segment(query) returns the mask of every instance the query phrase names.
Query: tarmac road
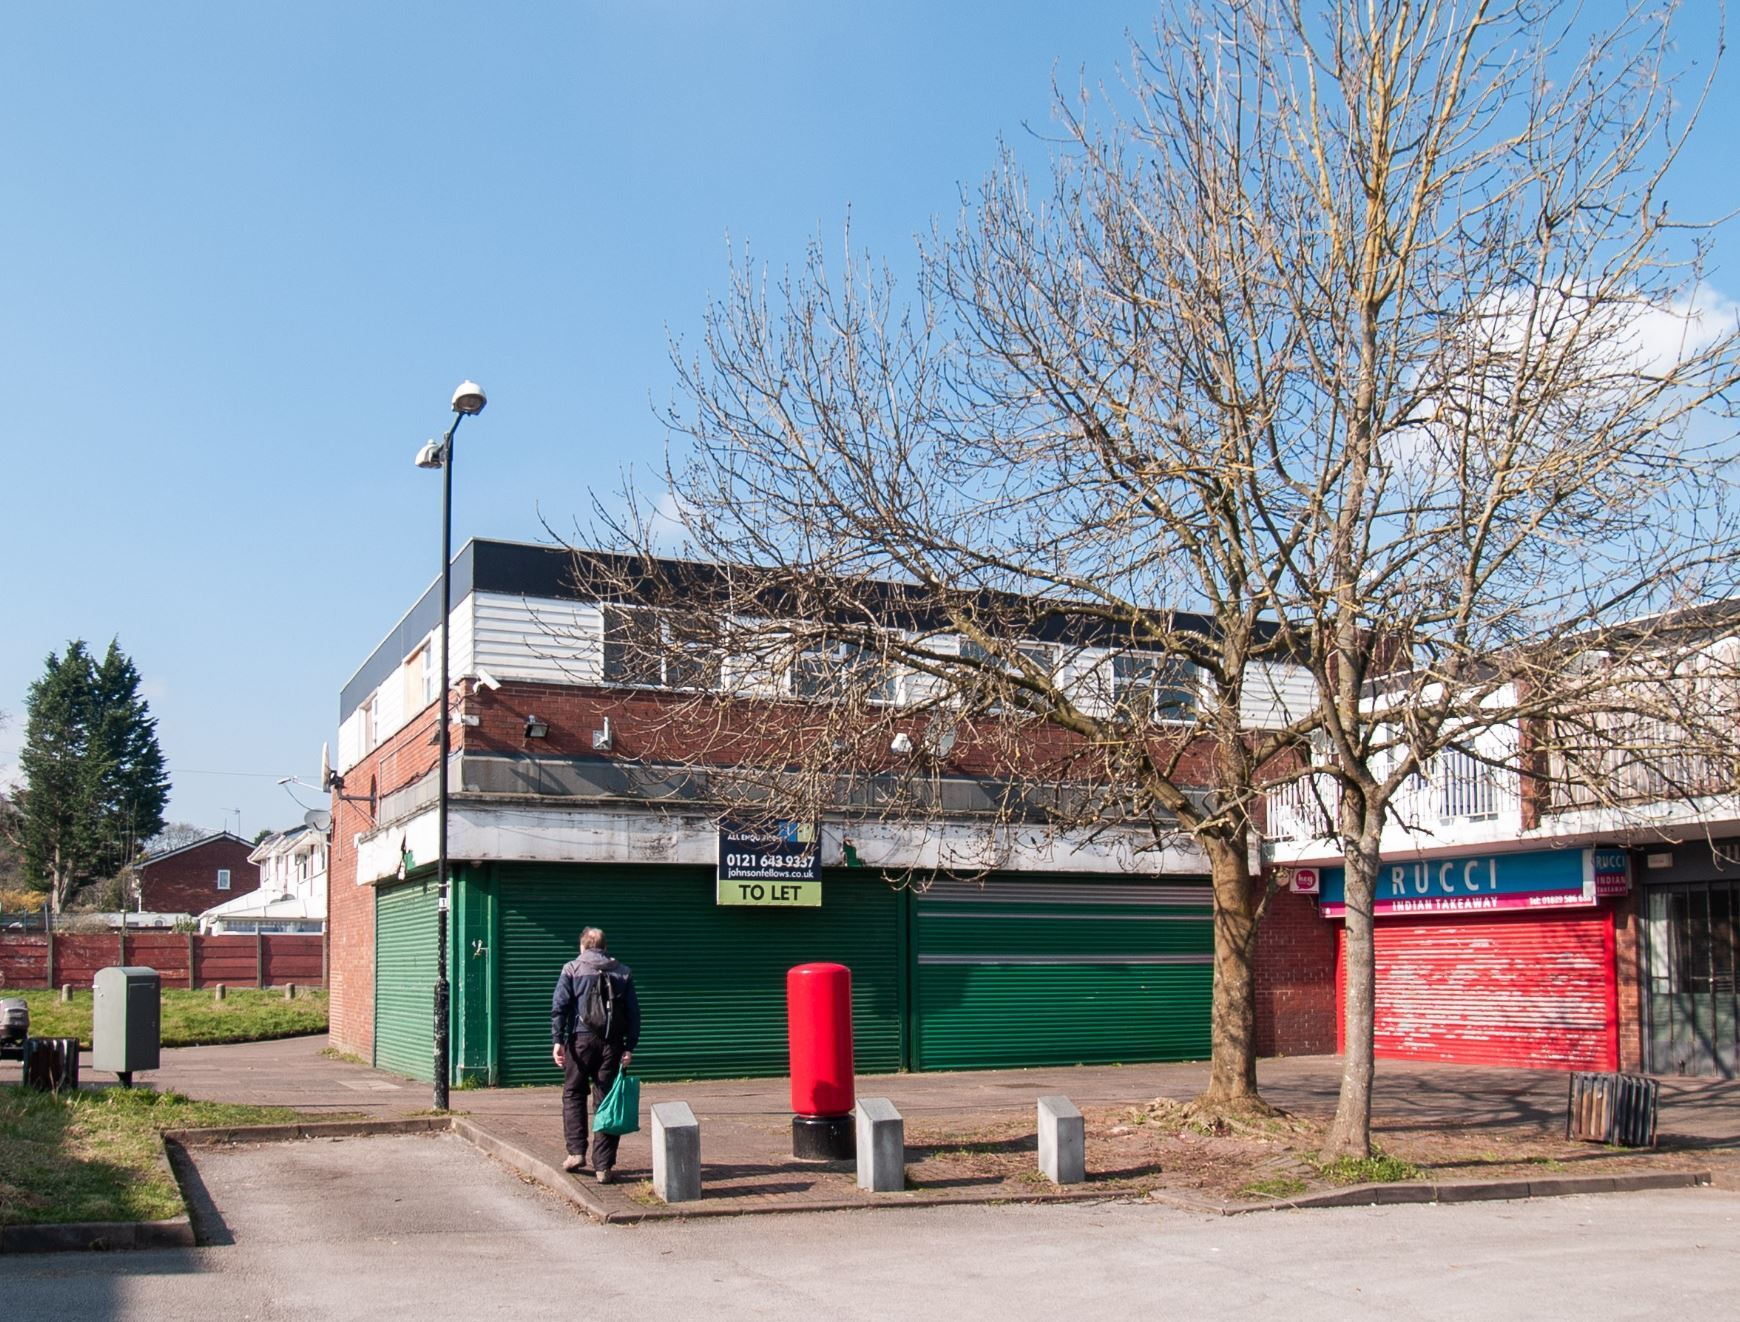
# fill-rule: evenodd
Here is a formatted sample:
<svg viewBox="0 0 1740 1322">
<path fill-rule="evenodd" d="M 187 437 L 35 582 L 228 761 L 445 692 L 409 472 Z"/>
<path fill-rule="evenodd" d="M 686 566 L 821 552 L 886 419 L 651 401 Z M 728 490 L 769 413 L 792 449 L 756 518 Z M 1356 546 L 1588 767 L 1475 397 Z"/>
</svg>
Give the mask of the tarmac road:
<svg viewBox="0 0 1740 1322">
<path fill-rule="evenodd" d="M 1705 1189 L 1481 1204 L 1285 1212 L 1217 1219 L 1149 1205 L 1097 1204 L 994 1206 L 728 1218 L 627 1227 L 597 1226 L 450 1135 L 271 1144 L 195 1154 L 208 1202 L 201 1231 L 218 1242 L 196 1250 L 0 1257 L 0 1315 L 9 1321 L 138 1319 L 551 1318 L 595 1320 L 917 1318 L 966 1319 L 1235 1318 L 1732 1317 L 1740 1273 L 1740 1194 Z"/>
</svg>

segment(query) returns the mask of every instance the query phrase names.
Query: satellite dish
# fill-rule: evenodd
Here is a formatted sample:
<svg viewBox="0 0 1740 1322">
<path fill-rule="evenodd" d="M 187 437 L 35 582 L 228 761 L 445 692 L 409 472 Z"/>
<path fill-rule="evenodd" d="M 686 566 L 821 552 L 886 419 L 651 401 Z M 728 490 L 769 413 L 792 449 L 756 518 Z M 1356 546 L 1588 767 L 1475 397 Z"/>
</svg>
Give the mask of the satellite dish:
<svg viewBox="0 0 1740 1322">
<path fill-rule="evenodd" d="M 324 809 L 312 809 L 305 814 L 304 822 L 307 827 L 323 834 L 329 832 L 332 826 L 332 813 Z"/>
</svg>

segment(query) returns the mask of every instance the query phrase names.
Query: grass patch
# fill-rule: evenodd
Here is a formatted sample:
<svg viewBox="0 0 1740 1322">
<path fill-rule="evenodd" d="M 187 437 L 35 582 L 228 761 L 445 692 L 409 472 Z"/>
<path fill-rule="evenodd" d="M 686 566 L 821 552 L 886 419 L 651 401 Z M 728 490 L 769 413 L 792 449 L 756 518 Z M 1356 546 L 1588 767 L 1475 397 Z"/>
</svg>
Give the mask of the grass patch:
<svg viewBox="0 0 1740 1322">
<path fill-rule="evenodd" d="M 1247 1197 L 1257 1197 L 1281 1199 L 1295 1196 L 1304 1192 L 1308 1186 L 1305 1180 L 1292 1176 L 1278 1176 L 1252 1182 L 1244 1186 L 1240 1192 Z"/>
<path fill-rule="evenodd" d="M 305 1118 L 292 1109 L 194 1101 L 178 1094 L 141 1089 L 101 1088 L 57 1096 L 18 1086 L 0 1087 L 0 1224 L 160 1220 L 184 1213 L 180 1192 L 163 1159 L 160 1133 L 163 1129 L 285 1123 Z"/>
<path fill-rule="evenodd" d="M 1372 1156 L 1362 1159 L 1344 1157 L 1329 1161 L 1314 1162 L 1319 1172 L 1329 1182 L 1340 1185 L 1403 1182 L 1419 1179 L 1423 1173 L 1420 1167 L 1402 1159 L 1373 1152 Z"/>
<path fill-rule="evenodd" d="M 328 1029 L 328 1001 L 325 989 L 299 989 L 296 1000 L 285 1000 L 281 989 L 227 988 L 225 1001 L 217 1001 L 210 990 L 165 989 L 161 994 L 161 1044 L 166 1047 L 257 1041 L 323 1032 Z M 31 1035 L 42 1037 L 77 1037 L 83 1046 L 90 1046 L 93 992 L 75 990 L 72 1002 L 62 1003 L 56 990 L 0 990 L 0 997 L 21 997 L 29 1003 Z"/>
</svg>

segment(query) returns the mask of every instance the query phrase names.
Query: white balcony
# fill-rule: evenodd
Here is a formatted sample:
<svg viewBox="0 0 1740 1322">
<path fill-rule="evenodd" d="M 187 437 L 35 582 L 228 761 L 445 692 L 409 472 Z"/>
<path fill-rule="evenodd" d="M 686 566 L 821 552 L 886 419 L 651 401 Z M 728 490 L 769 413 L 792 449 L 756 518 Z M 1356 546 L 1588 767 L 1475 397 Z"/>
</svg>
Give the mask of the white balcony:
<svg viewBox="0 0 1740 1322">
<path fill-rule="evenodd" d="M 1479 844 L 1514 838 L 1522 831 L 1518 775 L 1513 768 L 1495 766 L 1457 750 L 1448 750 L 1403 786 L 1393 799 L 1383 842 L 1384 852 Z M 1339 852 L 1334 845 L 1332 824 L 1340 802 L 1338 783 L 1322 773 L 1272 789 L 1265 796 L 1268 855 L 1279 862 L 1329 857 Z"/>
</svg>

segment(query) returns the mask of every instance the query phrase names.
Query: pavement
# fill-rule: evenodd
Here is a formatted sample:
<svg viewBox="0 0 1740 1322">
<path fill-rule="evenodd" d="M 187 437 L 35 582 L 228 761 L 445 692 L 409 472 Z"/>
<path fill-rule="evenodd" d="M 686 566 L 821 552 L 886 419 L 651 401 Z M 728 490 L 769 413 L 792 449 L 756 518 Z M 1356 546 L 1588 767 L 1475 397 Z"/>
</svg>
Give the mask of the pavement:
<svg viewBox="0 0 1740 1322">
<path fill-rule="evenodd" d="M 628 1319 L 867 1319 L 1188 1318 L 1285 1317 L 1296 1322 L 1362 1322 L 1366 1319 L 1729 1317 L 1740 1272 L 1740 1195 L 1711 1188 L 1503 1203 L 1335 1209 L 1227 1219 L 1134 1203 L 934 1207 L 895 1217 L 847 1214 L 654 1223 L 618 1230 L 592 1223 L 540 1187 L 521 1181 L 451 1134 L 209 1148 L 198 1153 L 209 1247 L 102 1254 L 17 1255 L 0 1260 L 0 1314 L 9 1322 L 250 1319 L 611 1318 Z"/>
<path fill-rule="evenodd" d="M 1009 1196 L 1002 1180 L 963 1179 L 897 1195 L 860 1193 L 850 1170 L 798 1164 L 790 1156 L 788 1081 L 773 1079 L 643 1083 L 641 1103 L 686 1100 L 701 1123 L 705 1197 L 683 1208 L 691 1216 L 997 1199 Z M 428 1111 L 430 1086 L 323 1054 L 324 1036 L 245 1044 L 164 1050 L 161 1070 L 136 1075 L 137 1082 L 210 1100 L 282 1105 L 318 1115 L 409 1116 Z M 1084 1107 L 1134 1105 L 1158 1096 L 1188 1099 L 1206 1086 L 1206 1064 L 1186 1063 L 860 1076 L 857 1095 L 889 1097 L 906 1120 L 910 1147 L 916 1134 L 971 1131 L 990 1122 L 1032 1118 L 1037 1097 L 1060 1092 Z M 1568 1083 L 1564 1073 L 1380 1061 L 1373 1105 L 1380 1132 L 1448 1129 L 1562 1136 Z M 634 1220 L 655 1207 L 643 1183 L 651 1177 L 648 1132 L 624 1137 L 614 1186 L 554 1174 L 563 1159 L 559 1087 L 453 1090 L 449 1103 L 473 1124 L 485 1147 L 519 1169 L 548 1180 L 595 1217 Z M 1659 1128 L 1664 1145 L 1740 1148 L 1740 1080 L 1662 1079 Z M 1259 1063 L 1259 1084 L 1267 1100 L 1289 1111 L 1326 1116 L 1334 1111 L 1341 1061 L 1333 1055 L 1267 1059 Z M 1090 1186 L 1072 1196 L 1095 1196 Z M 1726 1162 L 1736 1154 L 1712 1153 Z"/>
</svg>

